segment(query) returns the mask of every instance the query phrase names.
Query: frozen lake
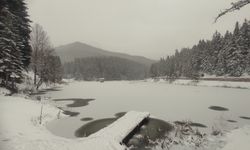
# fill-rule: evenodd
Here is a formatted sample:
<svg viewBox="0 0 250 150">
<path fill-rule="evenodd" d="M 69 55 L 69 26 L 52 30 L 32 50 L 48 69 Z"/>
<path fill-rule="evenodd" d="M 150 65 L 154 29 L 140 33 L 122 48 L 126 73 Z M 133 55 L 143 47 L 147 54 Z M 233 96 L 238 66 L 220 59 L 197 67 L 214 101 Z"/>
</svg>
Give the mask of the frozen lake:
<svg viewBox="0 0 250 150">
<path fill-rule="evenodd" d="M 246 124 L 250 124 L 250 120 L 244 117 L 250 117 L 250 89 L 240 89 L 211 87 L 189 86 L 166 84 L 168 83 L 160 83 L 137 81 L 110 81 L 105 83 L 95 82 L 73 82 L 63 86 L 61 90 L 48 92 L 46 95 L 51 97 L 53 99 L 87 99 L 87 100 L 83 107 L 71 107 L 66 109 L 75 112 L 80 112 L 80 114 L 74 117 L 66 118 L 53 121 L 48 125 L 48 129 L 54 134 L 70 138 L 75 138 L 75 131 L 85 124 L 95 120 L 107 118 L 114 118 L 114 115 L 120 112 L 126 112 L 131 110 L 140 111 L 146 111 L 156 118 L 169 122 L 188 120 L 208 126 L 207 130 L 213 127 L 226 129 L 231 129 Z M 55 103 L 62 107 L 66 107 L 67 104 L 72 104 L 72 101 L 59 101 Z M 223 111 L 217 111 L 212 109 L 219 109 Z"/>
</svg>

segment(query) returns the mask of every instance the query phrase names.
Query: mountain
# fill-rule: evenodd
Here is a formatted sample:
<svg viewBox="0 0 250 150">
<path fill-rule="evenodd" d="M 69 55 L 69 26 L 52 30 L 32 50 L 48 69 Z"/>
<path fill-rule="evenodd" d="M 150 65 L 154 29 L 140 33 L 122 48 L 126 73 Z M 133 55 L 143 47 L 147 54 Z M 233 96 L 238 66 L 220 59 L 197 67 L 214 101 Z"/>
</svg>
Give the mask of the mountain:
<svg viewBox="0 0 250 150">
<path fill-rule="evenodd" d="M 93 46 L 89 45 L 79 42 L 76 42 L 69 44 L 54 48 L 57 54 L 61 59 L 61 60 L 63 63 L 72 61 L 76 58 L 98 57 L 107 56 L 118 57 L 130 60 L 149 66 L 156 61 L 140 56 L 135 56 L 122 53 L 113 52 L 101 49 L 102 48 L 97 48 Z"/>
</svg>

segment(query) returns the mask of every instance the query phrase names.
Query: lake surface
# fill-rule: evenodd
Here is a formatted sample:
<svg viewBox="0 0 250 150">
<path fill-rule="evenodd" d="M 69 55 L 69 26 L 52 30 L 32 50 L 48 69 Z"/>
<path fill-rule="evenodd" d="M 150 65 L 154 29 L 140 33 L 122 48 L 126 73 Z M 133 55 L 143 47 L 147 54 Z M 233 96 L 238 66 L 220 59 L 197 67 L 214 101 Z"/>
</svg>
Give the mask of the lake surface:
<svg viewBox="0 0 250 150">
<path fill-rule="evenodd" d="M 76 131 L 85 125 L 103 118 L 107 123 L 113 120 L 105 120 L 105 118 L 116 118 L 131 110 L 140 111 L 145 111 L 150 112 L 151 116 L 172 123 L 176 122 L 180 123 L 187 120 L 194 122 L 193 125 L 199 128 L 210 130 L 212 127 L 222 129 L 228 130 L 248 124 L 250 124 L 250 90 L 246 89 L 221 88 L 217 87 L 206 87 L 192 86 L 174 85 L 165 83 L 161 83 L 138 81 L 112 81 L 103 83 L 97 82 L 73 82 L 63 86 L 60 90 L 50 91 L 45 95 L 57 100 L 55 103 L 57 106 L 68 111 L 78 112 L 79 114 L 72 117 L 55 120 L 48 124 L 47 128 L 53 133 L 59 136 L 70 138 L 77 138 Z M 77 107 L 78 104 L 83 107 Z M 84 100 L 81 104 L 80 100 Z"/>
</svg>

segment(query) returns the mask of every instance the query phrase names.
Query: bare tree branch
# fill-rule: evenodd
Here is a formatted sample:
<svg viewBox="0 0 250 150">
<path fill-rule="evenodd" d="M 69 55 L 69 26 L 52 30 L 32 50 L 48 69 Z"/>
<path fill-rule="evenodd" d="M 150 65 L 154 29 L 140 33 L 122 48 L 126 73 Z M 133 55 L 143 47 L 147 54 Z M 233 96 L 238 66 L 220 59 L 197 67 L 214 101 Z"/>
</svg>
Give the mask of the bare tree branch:
<svg viewBox="0 0 250 150">
<path fill-rule="evenodd" d="M 230 8 L 226 9 L 223 11 L 216 17 L 215 21 L 216 23 L 218 19 L 228 13 L 232 12 L 236 10 L 238 10 L 245 6 L 245 5 L 250 4 L 250 0 L 238 0 L 237 2 L 233 3 L 231 3 L 232 6 Z"/>
</svg>

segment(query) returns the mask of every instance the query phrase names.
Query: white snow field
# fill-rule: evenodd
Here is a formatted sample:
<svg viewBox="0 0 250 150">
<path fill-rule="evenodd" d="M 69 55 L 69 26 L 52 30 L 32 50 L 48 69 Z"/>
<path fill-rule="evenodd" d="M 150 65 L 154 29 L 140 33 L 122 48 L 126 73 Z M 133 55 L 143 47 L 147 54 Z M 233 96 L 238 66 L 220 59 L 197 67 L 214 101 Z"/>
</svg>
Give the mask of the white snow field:
<svg viewBox="0 0 250 150">
<path fill-rule="evenodd" d="M 8 97 L 0 96 L 0 106 L 1 114 L 0 118 L 1 122 L 0 139 L 0 149 L 3 150 L 66 150 L 123 150 L 126 148 L 124 145 L 120 144 L 125 137 L 144 119 L 148 117 L 150 113 L 142 112 L 137 112 L 133 111 L 129 112 L 123 117 L 122 117 L 112 124 L 87 138 L 75 139 L 67 139 L 53 135 L 46 129 L 44 125 L 49 121 L 56 119 L 59 110 L 53 107 L 48 104 L 44 104 L 43 109 L 43 115 L 42 119 L 43 123 L 41 126 L 39 123 L 39 119 L 41 107 L 41 103 L 21 98 L 13 97 Z"/>
<path fill-rule="evenodd" d="M 73 82 L 68 85 L 63 85 L 61 89 L 57 91 L 51 91 L 41 97 L 62 98 L 66 99 L 69 98 L 94 98 L 94 101 L 89 102 L 89 105 L 83 107 L 67 108 L 73 111 L 80 112 L 79 116 L 73 117 L 69 117 L 61 115 L 62 119 L 57 119 L 59 109 L 51 105 L 57 105 L 57 103 L 47 103 L 43 105 L 43 118 L 42 125 L 39 124 L 39 119 L 41 108 L 41 102 L 30 100 L 24 98 L 0 95 L 0 150 L 7 150 L 83 150 L 122 150 L 126 148 L 124 145 L 120 145 L 121 136 L 127 134 L 127 130 L 119 130 L 119 125 L 131 130 L 133 122 L 130 124 L 116 125 L 107 127 L 117 131 L 106 134 L 109 136 L 104 136 L 105 128 L 87 138 L 78 138 L 74 137 L 74 131 L 83 125 L 85 122 L 79 120 L 84 117 L 92 117 L 96 119 L 111 117 L 118 112 L 126 112 L 133 110 L 144 112 L 150 112 L 150 114 L 166 121 L 189 120 L 207 125 L 209 128 L 214 127 L 230 132 L 220 140 L 224 143 L 210 149 L 225 150 L 232 150 L 236 149 L 243 150 L 249 150 L 250 146 L 250 120 L 241 119 L 240 116 L 250 116 L 250 112 L 249 108 L 250 104 L 250 93 L 248 89 L 241 89 L 210 87 L 185 86 L 169 84 L 158 82 L 147 82 L 139 81 L 133 82 L 125 81 L 101 82 Z M 214 105 L 217 106 L 222 106 L 229 109 L 228 111 L 214 111 L 207 108 Z M 144 117 L 148 116 L 148 113 L 143 113 L 133 120 L 137 123 Z M 174 150 L 190 150 L 190 148 L 184 145 L 176 146 Z M 228 119 L 238 121 L 235 123 L 226 122 Z M 71 101 L 62 102 L 63 106 L 72 102 Z M 133 112 L 127 114 L 133 116 Z M 70 137 L 71 139 L 64 137 Z"/>
<path fill-rule="evenodd" d="M 245 126 L 245 127 L 238 129 L 234 130 L 228 134 L 225 140 L 226 142 L 227 140 L 227 144 L 223 147 L 223 150 L 249 150 L 250 148 L 250 126 Z"/>
</svg>

